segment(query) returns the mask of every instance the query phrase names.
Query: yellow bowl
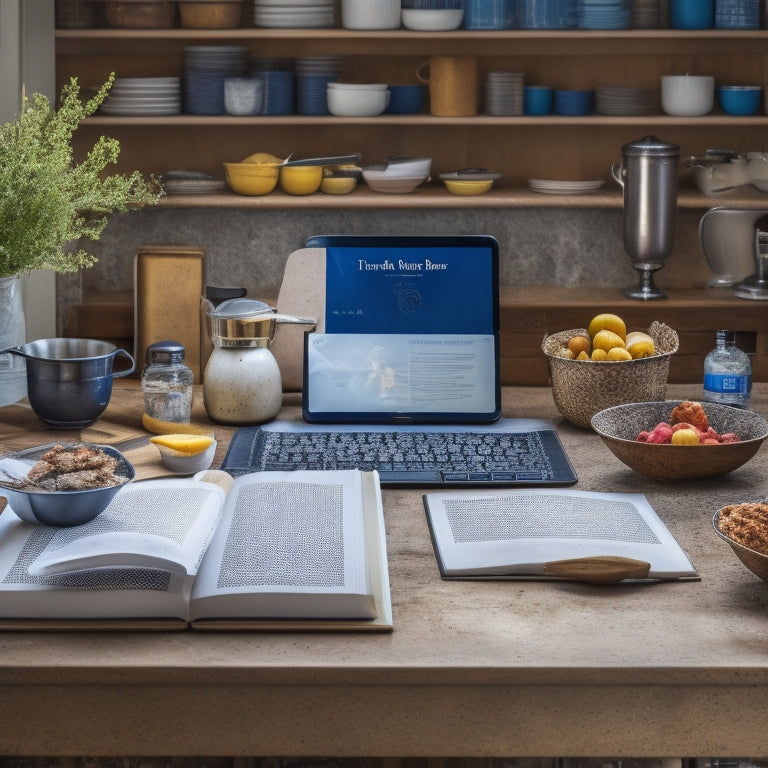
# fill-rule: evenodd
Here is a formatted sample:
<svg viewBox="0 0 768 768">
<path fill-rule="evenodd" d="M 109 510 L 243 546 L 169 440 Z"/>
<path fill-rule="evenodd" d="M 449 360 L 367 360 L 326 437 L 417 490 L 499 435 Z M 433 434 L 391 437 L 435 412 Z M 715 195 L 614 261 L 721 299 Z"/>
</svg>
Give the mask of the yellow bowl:
<svg viewBox="0 0 768 768">
<path fill-rule="evenodd" d="M 276 164 L 232 163 L 224 163 L 225 172 L 227 181 L 232 191 L 242 195 L 258 196 L 267 194 L 274 190 L 278 182 L 280 165 Z"/>
<path fill-rule="evenodd" d="M 351 193 L 356 187 L 358 182 L 355 177 L 323 177 L 320 188 L 321 192 L 328 194 L 342 195 Z"/>
<path fill-rule="evenodd" d="M 280 184 L 281 188 L 285 193 L 293 195 L 307 195 L 315 193 L 319 190 L 323 176 L 323 166 L 293 166 L 283 165 L 280 170 Z"/>
<path fill-rule="evenodd" d="M 446 179 L 444 182 L 447 189 L 453 194 L 466 196 L 473 195 L 479 195 L 488 192 L 492 187 L 494 182 L 493 179 L 483 180 L 460 180 L 456 179 L 450 180 Z"/>
</svg>

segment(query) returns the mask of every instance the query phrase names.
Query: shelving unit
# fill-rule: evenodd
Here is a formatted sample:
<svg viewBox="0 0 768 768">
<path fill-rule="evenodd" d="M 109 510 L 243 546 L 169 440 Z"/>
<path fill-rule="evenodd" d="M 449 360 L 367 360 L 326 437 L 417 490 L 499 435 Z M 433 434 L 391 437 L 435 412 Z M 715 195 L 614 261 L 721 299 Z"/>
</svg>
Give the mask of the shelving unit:
<svg viewBox="0 0 768 768">
<path fill-rule="evenodd" d="M 699 118 L 676 118 L 661 114 L 635 117 L 486 116 L 447 118 L 428 115 L 386 115 L 366 119 L 294 115 L 282 117 L 179 116 L 122 118 L 95 115 L 83 124 L 79 138 L 86 142 L 105 132 L 121 141 L 121 166 L 151 174 L 189 167 L 222 176 L 222 162 L 236 161 L 258 150 L 280 155 L 362 153 L 365 164 L 379 162 L 394 153 L 433 157 L 433 174 L 465 167 L 488 167 L 505 173 L 492 195 L 455 198 L 434 183 L 408 196 L 371 195 L 361 188 L 343 199 L 314 195 L 310 201 L 278 195 L 243 199 L 233 195 L 164 201 L 162 205 L 260 207 L 304 206 L 397 207 L 408 205 L 439 206 L 620 206 L 621 196 L 609 173 L 624 144 L 651 133 L 681 146 L 681 160 L 710 148 L 725 148 L 743 152 L 767 149 L 768 114 L 737 118 L 715 113 Z M 228 30 L 61 29 L 56 31 L 57 83 L 76 75 L 83 87 L 100 85 L 112 70 L 121 77 L 181 75 L 185 45 L 246 45 L 254 55 L 286 57 L 332 55 L 345 57 L 344 81 L 415 82 L 416 67 L 431 55 L 469 55 L 479 57 L 481 71 L 504 69 L 525 72 L 526 81 L 566 88 L 591 88 L 620 85 L 657 88 L 662 74 L 686 72 L 714 74 L 719 82 L 745 83 L 768 82 L 768 32 L 711 30 L 525 31 L 423 33 L 406 30 L 362 31 L 339 29 L 286 30 L 245 27 Z M 605 190 L 582 198 L 543 195 L 527 192 L 527 178 L 606 180 Z M 680 206 L 703 209 L 723 203 L 724 197 L 706 198 L 682 180 Z M 748 187 L 727 198 L 728 205 L 750 207 L 760 203 L 762 195 Z"/>
</svg>

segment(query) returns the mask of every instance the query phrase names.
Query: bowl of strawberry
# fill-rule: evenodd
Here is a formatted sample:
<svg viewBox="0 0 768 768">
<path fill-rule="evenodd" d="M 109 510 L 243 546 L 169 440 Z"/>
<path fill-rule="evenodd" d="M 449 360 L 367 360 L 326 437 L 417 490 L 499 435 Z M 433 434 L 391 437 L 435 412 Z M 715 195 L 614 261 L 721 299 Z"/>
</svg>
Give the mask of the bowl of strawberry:
<svg viewBox="0 0 768 768">
<path fill-rule="evenodd" d="M 591 425 L 614 455 L 631 469 L 652 479 L 663 481 L 697 480 L 726 474 L 740 467 L 753 457 L 768 435 L 768 422 L 760 415 L 751 411 L 715 403 L 674 400 L 623 404 L 602 410 L 592 417 Z"/>
</svg>

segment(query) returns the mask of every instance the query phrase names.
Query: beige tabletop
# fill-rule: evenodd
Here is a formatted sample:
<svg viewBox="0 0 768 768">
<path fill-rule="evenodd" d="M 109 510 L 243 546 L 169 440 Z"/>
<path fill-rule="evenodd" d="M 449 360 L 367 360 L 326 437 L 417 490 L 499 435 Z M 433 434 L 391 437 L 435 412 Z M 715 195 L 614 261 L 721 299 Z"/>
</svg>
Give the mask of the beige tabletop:
<svg viewBox="0 0 768 768">
<path fill-rule="evenodd" d="M 384 498 L 394 622 L 392 634 L 135 632 L 101 633 L 0 633 L 0 754 L 95 755 L 600 756 L 758 756 L 768 754 L 768 586 L 746 570 L 711 528 L 712 513 L 725 504 L 766 495 L 768 455 L 764 446 L 746 466 L 721 479 L 670 485 L 647 480 L 624 467 L 592 432 L 573 427 L 559 417 L 548 388 L 517 388 L 504 391 L 505 416 L 553 418 L 578 475 L 578 490 L 643 492 L 701 573 L 701 581 L 600 587 L 568 582 L 441 581 L 436 565 L 419 491 L 385 489 Z M 134 383 L 120 381 L 106 415 L 82 436 L 110 441 L 140 435 L 141 395 Z M 13 449 L 62 437 L 62 433 L 46 431 L 24 403 L 0 409 L 0 447 Z M 158 471 L 153 445 L 127 452 L 143 477 Z M 768 384 L 755 384 L 752 407 L 768 417 Z M 698 386 L 671 385 L 668 397 L 698 397 Z M 231 429 L 216 426 L 220 461 Z M 288 396 L 285 415 L 296 417 L 298 399 Z M 195 417 L 205 418 L 199 401 Z"/>
</svg>

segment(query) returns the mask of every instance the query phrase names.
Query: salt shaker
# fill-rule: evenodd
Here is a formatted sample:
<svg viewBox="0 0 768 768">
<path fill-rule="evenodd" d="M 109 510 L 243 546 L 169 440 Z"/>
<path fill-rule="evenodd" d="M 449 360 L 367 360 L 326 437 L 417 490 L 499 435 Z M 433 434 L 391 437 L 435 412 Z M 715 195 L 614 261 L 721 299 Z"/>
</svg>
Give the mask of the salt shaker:
<svg viewBox="0 0 768 768">
<path fill-rule="evenodd" d="M 145 412 L 148 416 L 161 420 L 180 423 L 189 423 L 191 411 L 193 383 L 193 371 L 184 363 L 185 351 L 182 345 L 172 340 L 163 340 L 150 345 L 146 352 L 146 366 L 141 380 L 144 397 Z"/>
</svg>

